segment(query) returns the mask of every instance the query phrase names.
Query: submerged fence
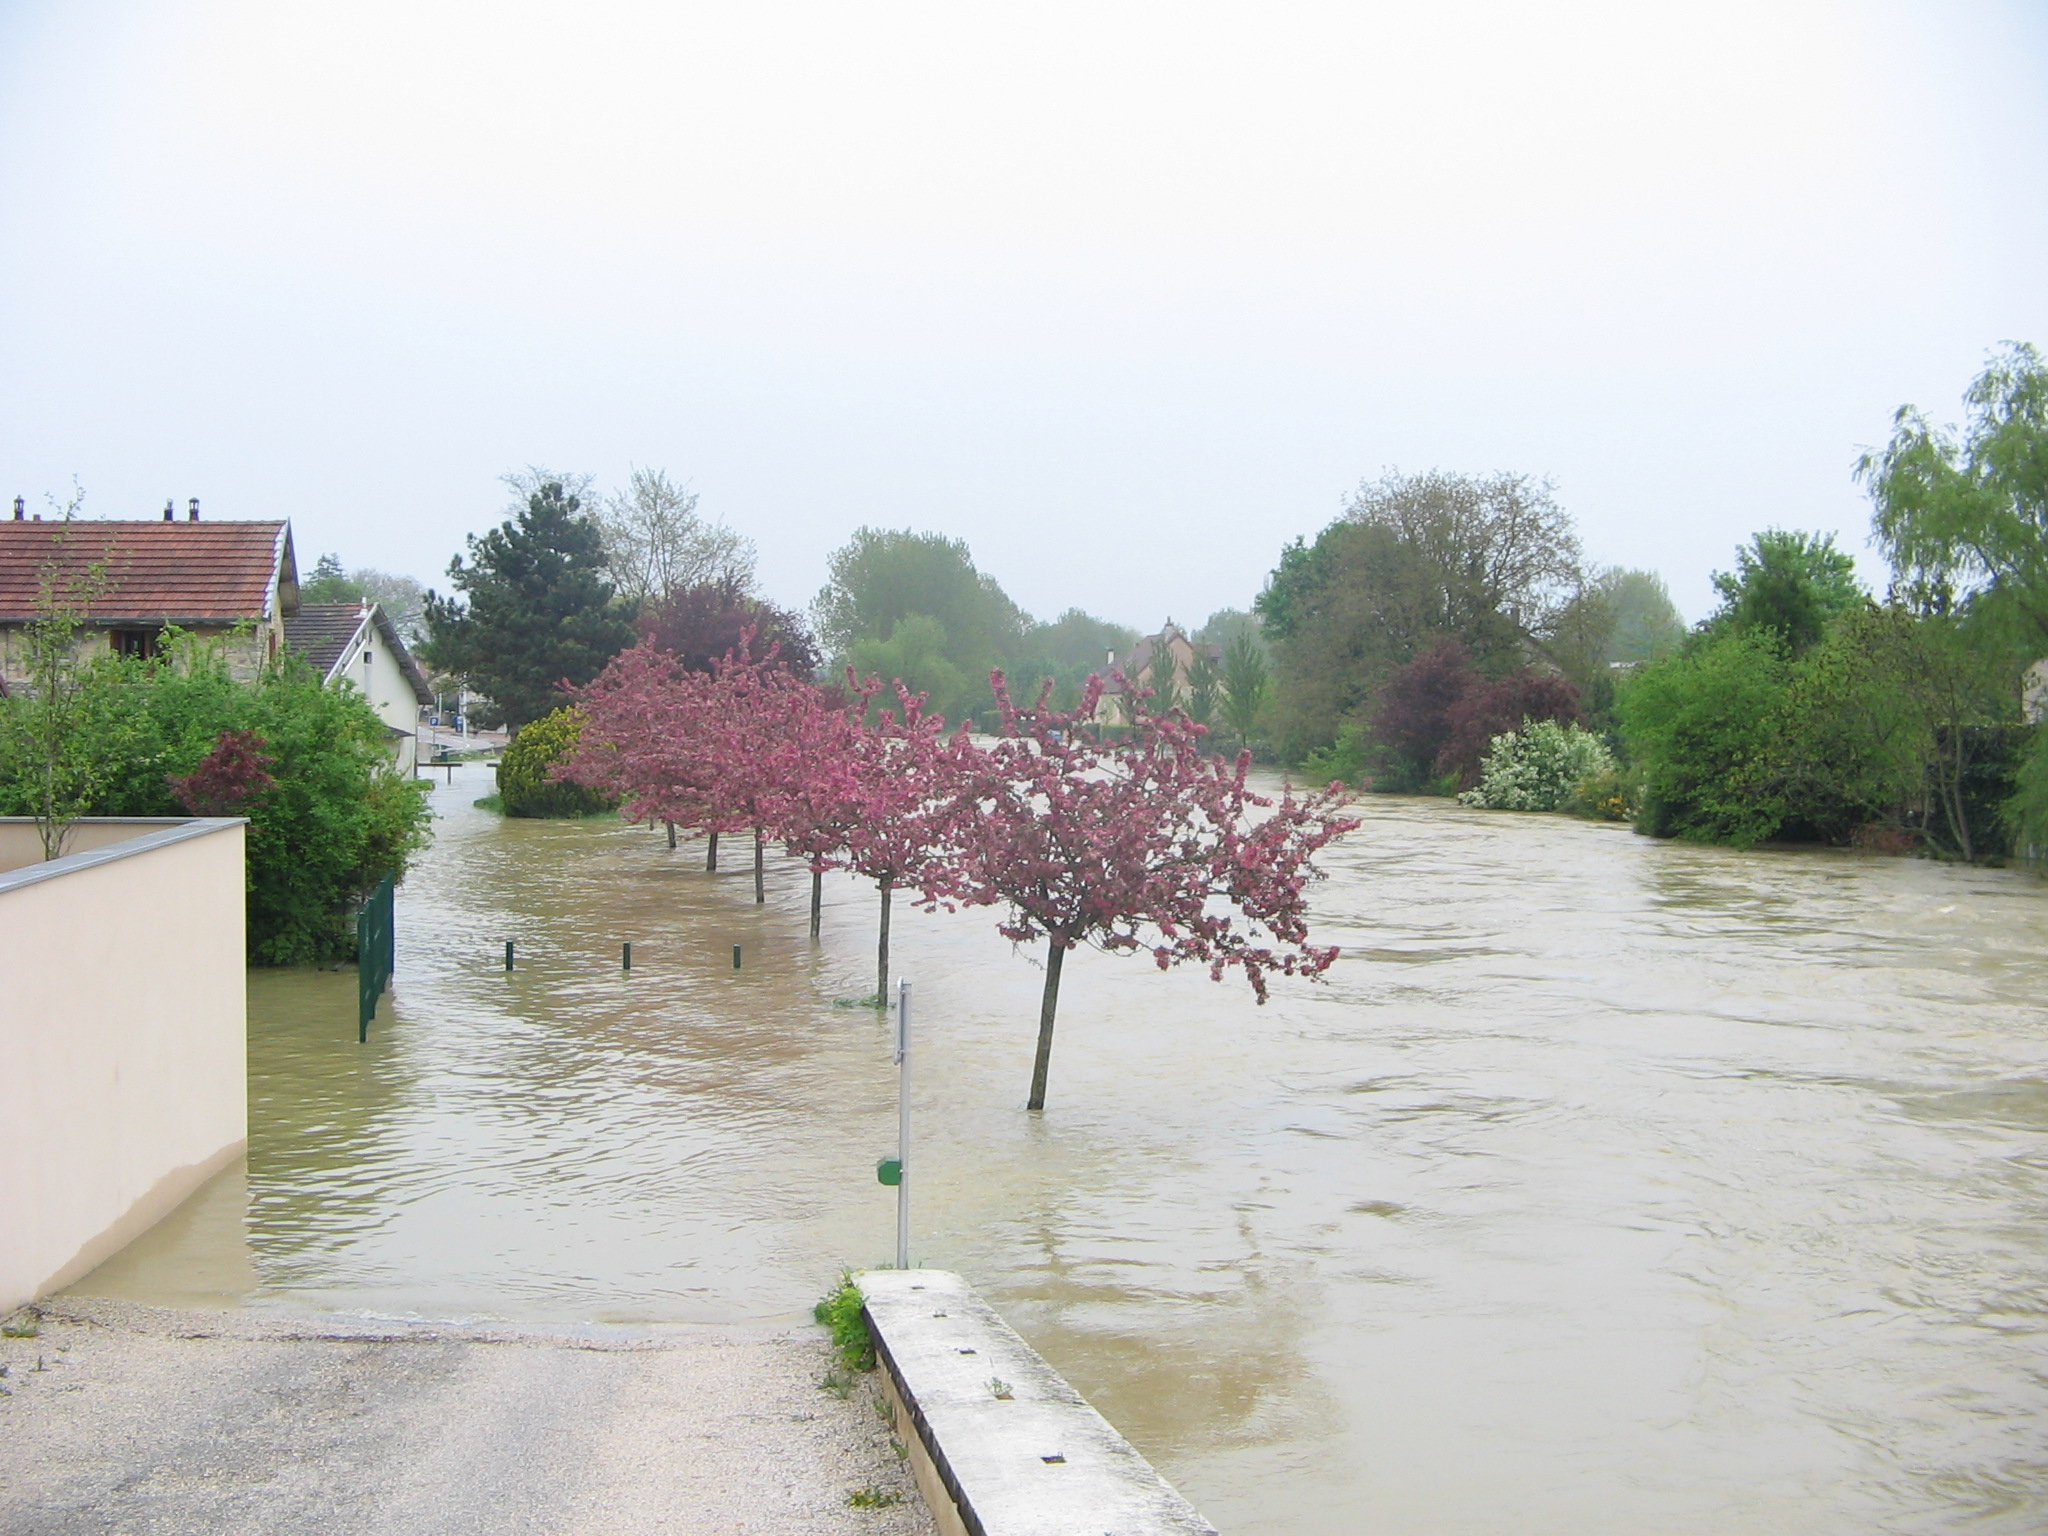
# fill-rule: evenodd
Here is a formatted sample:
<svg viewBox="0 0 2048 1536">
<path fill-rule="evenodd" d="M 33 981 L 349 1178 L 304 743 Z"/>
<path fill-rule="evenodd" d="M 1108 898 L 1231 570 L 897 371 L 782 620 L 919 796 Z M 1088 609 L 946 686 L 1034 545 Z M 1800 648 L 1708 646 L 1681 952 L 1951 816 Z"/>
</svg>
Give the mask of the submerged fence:
<svg viewBox="0 0 2048 1536">
<path fill-rule="evenodd" d="M 368 1027 L 375 1015 L 378 1001 L 388 987 L 395 963 L 394 878 L 387 873 L 364 903 L 357 917 L 359 992 L 359 1043 L 367 1041 Z"/>
</svg>

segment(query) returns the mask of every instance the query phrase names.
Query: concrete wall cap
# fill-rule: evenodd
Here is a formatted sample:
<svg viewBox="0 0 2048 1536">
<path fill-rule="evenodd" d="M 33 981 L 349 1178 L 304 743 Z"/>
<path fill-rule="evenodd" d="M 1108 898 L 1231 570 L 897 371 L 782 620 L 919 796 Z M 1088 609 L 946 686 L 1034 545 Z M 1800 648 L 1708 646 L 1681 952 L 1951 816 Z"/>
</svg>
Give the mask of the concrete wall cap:
<svg viewBox="0 0 2048 1536">
<path fill-rule="evenodd" d="M 247 818 L 103 818 L 80 818 L 76 825 L 134 825 L 139 829 L 137 835 L 106 846 L 0 873 L 0 896 L 9 891 L 91 867 L 111 863 L 183 841 L 247 824 Z M 32 824 L 34 818 L 0 817 L 0 824 Z"/>
<path fill-rule="evenodd" d="M 876 1270 L 855 1275 L 880 1355 L 913 1419 L 913 1428 L 959 1508 L 962 1525 L 975 1536 L 1215 1536 L 1215 1531 L 1086 1400 L 1023 1341 L 958 1274 L 936 1270 Z M 1002 1382 L 1008 1394 L 998 1398 L 993 1383 Z"/>
</svg>

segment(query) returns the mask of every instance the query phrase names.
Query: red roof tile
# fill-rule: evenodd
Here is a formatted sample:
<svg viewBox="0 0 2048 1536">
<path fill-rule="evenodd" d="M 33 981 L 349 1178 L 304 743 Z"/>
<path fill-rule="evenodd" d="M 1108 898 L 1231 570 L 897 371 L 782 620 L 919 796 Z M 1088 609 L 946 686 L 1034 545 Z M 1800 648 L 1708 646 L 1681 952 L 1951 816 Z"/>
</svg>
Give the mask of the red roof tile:
<svg viewBox="0 0 2048 1536">
<path fill-rule="evenodd" d="M 288 523 L 281 521 L 125 521 L 21 522 L 0 520 L 0 622 L 23 622 L 36 616 L 42 585 L 53 570 L 61 581 L 82 582 L 94 565 L 104 562 L 106 587 L 86 615 L 97 622 L 224 623 L 269 617 L 273 586 L 280 578 L 295 594 L 296 582 Z"/>
</svg>

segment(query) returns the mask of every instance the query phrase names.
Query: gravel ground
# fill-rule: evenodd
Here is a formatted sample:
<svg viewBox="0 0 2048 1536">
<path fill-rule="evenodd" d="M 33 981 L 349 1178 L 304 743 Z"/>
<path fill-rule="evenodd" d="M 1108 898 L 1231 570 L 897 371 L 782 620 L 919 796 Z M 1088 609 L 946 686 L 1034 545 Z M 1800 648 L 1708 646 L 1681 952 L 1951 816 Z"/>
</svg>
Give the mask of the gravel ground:
<svg viewBox="0 0 2048 1536">
<path fill-rule="evenodd" d="M 931 1522 L 876 1410 L 873 1378 L 861 1378 L 844 1400 L 820 1387 L 834 1360 L 817 1334 L 693 1328 L 546 1330 L 292 1321 L 248 1313 L 192 1313 L 69 1299 L 40 1307 L 36 1337 L 0 1339 L 0 1528 L 11 1536 L 271 1536 L 308 1531 L 325 1536 L 477 1536 L 772 1532 L 795 1536 L 929 1536 Z M 898 1500 L 875 1509 L 848 1504 L 857 1490 Z"/>
</svg>

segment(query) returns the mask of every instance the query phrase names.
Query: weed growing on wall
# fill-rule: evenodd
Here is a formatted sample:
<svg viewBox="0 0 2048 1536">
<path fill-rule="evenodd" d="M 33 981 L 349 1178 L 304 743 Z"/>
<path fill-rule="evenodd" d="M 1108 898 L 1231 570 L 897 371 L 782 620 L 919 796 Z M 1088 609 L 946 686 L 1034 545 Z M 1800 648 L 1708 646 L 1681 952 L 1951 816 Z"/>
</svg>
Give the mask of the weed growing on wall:
<svg viewBox="0 0 2048 1536">
<path fill-rule="evenodd" d="M 827 1328 L 841 1360 L 850 1370 L 871 1371 L 876 1367 L 875 1346 L 863 1314 L 863 1297 L 848 1273 L 836 1289 L 818 1302 L 814 1308 L 814 1319 Z"/>
</svg>

